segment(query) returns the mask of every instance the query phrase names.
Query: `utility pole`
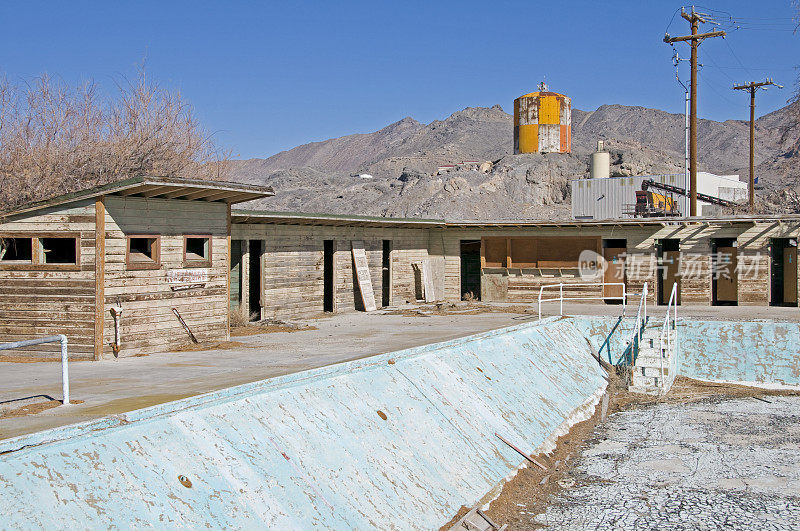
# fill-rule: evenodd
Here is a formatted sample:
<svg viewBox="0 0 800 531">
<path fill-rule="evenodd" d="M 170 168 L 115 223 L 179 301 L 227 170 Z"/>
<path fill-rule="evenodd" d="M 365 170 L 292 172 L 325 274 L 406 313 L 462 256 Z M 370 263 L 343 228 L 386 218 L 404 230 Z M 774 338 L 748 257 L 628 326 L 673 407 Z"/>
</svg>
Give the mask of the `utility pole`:
<svg viewBox="0 0 800 531">
<path fill-rule="evenodd" d="M 685 94 L 684 132 L 684 188 L 686 188 L 689 181 L 689 107 L 690 103 L 689 98 L 689 89 L 681 80 L 679 74 L 679 65 L 681 61 L 686 61 L 686 59 L 681 59 L 678 53 L 674 50 L 673 62 L 676 69 L 676 80 L 684 90 Z M 685 205 L 681 205 L 681 209 L 685 214 L 686 210 Z"/>
<path fill-rule="evenodd" d="M 691 44 L 691 68 L 690 134 L 690 216 L 697 216 L 697 103 L 698 99 L 697 84 L 698 46 L 705 38 L 717 37 L 726 35 L 725 31 L 715 31 L 699 34 L 699 23 L 706 23 L 710 17 L 696 12 L 693 6 L 690 15 L 682 9 L 681 16 L 691 24 L 691 35 L 675 37 L 666 34 L 663 41 L 670 44 L 687 41 Z"/>
<path fill-rule="evenodd" d="M 749 160 L 750 164 L 749 183 L 749 208 L 751 212 L 755 209 L 755 196 L 754 192 L 755 178 L 754 149 L 755 131 L 754 132 L 755 110 L 755 98 L 756 92 L 760 87 L 767 91 L 767 86 L 773 85 L 783 89 L 782 85 L 775 84 L 771 78 L 761 82 L 752 82 L 733 86 L 733 90 L 746 90 L 750 92 L 750 147 Z"/>
</svg>

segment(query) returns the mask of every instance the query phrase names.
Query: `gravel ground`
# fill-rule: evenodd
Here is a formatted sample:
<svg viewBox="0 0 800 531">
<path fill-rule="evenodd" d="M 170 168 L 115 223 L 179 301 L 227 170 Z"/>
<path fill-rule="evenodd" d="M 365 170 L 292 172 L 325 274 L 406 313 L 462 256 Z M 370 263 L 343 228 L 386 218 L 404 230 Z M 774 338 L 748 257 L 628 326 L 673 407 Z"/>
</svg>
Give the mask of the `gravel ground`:
<svg viewBox="0 0 800 531">
<path fill-rule="evenodd" d="M 515 528 L 531 528 L 543 525 L 565 529 L 800 529 L 800 396 L 769 396 L 768 399 L 715 397 L 692 403 L 660 403 L 615 413 L 595 430 L 567 478 L 561 481 L 563 488 L 552 496 L 546 512 L 539 515 L 530 514 L 528 522 L 517 521 Z"/>
</svg>

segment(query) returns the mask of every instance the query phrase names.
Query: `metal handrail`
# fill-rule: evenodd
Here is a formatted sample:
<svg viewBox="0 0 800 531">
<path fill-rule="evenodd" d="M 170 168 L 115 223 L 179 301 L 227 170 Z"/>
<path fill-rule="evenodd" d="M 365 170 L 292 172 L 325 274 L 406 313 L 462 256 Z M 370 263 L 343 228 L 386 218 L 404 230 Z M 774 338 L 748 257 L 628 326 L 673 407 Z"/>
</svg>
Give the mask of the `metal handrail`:
<svg viewBox="0 0 800 531">
<path fill-rule="evenodd" d="M 638 356 L 639 346 L 643 330 L 647 320 L 647 305 L 648 285 L 645 281 L 642 291 L 637 311 L 636 319 L 629 343 L 631 348 L 631 356 L 630 365 L 634 365 Z"/>
<path fill-rule="evenodd" d="M 661 326 L 660 343 L 660 365 L 661 377 L 660 381 L 662 393 L 671 386 L 664 385 L 664 368 L 663 357 L 665 350 L 665 342 L 666 344 L 666 351 L 669 356 L 668 376 L 672 382 L 675 377 L 675 372 L 677 369 L 677 361 L 672 349 L 672 337 L 670 333 L 670 309 L 673 312 L 672 329 L 677 331 L 677 282 L 672 287 L 672 288 L 663 325 Z"/>
<path fill-rule="evenodd" d="M 0 344 L 0 350 L 5 350 L 30 346 L 53 342 L 61 342 L 62 384 L 63 398 L 62 405 L 69 405 L 69 385 L 68 362 L 68 341 L 65 335 L 60 334 L 36 339 L 26 340 Z"/>
<path fill-rule="evenodd" d="M 563 283 L 543 285 L 540 288 L 538 298 L 538 317 L 541 321 L 542 315 L 541 306 L 543 302 L 547 302 L 560 301 L 560 310 L 559 315 L 563 317 L 563 301 L 568 300 L 622 300 L 623 314 L 624 316 L 627 297 L 626 287 L 625 283 Z M 587 286 L 597 286 L 602 288 L 606 286 L 622 286 L 622 295 L 609 297 L 604 296 L 574 297 L 564 297 L 563 290 L 564 286 L 570 287 Z M 542 297 L 544 288 L 559 287 L 559 295 L 557 298 L 543 299 Z"/>
</svg>

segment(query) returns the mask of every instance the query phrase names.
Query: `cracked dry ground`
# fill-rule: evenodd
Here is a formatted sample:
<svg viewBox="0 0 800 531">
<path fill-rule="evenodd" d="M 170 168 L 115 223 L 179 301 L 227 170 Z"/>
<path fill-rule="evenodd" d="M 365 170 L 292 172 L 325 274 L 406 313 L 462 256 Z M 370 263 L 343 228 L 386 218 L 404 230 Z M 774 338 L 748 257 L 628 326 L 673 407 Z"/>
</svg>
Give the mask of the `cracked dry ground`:
<svg viewBox="0 0 800 531">
<path fill-rule="evenodd" d="M 587 421 L 578 425 L 559 441 L 559 448 L 548 460 L 548 472 L 524 469 L 506 485 L 499 499 L 493 502 L 488 512 L 497 524 L 508 523 L 511 530 L 547 527 L 554 529 L 800 529 L 800 397 L 796 393 L 761 391 L 734 386 L 739 389 L 718 389 L 722 393 L 649 402 L 643 400 L 625 404 L 602 423 Z M 694 390 L 700 382 L 689 382 Z"/>
</svg>

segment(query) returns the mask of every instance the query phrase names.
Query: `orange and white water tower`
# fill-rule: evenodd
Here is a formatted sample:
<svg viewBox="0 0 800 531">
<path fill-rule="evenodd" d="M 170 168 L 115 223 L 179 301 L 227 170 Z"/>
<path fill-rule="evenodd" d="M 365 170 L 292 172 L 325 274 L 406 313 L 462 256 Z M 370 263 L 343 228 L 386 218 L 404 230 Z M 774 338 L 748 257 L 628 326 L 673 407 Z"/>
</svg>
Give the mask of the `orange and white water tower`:
<svg viewBox="0 0 800 531">
<path fill-rule="evenodd" d="M 571 153 L 571 99 L 565 95 L 549 91 L 543 81 L 539 86 L 539 91 L 523 95 L 514 101 L 514 153 Z"/>
</svg>

